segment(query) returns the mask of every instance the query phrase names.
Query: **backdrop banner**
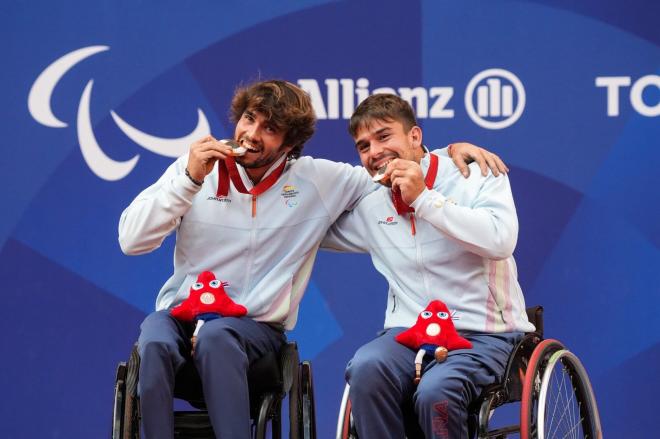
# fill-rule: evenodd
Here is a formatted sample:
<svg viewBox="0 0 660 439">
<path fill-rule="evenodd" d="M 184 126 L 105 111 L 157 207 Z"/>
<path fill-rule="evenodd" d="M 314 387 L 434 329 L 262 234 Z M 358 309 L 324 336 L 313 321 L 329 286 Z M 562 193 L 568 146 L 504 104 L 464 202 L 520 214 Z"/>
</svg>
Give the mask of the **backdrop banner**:
<svg viewBox="0 0 660 439">
<path fill-rule="evenodd" d="M 0 77 L 3 138 L 0 177 L 4 213 L 0 221 L 0 278 L 3 287 L 0 320 L 3 361 L 0 436 L 8 438 L 106 438 L 110 430 L 115 366 L 128 357 L 144 316 L 153 310 L 156 294 L 172 270 L 173 236 L 151 254 L 131 258 L 120 252 L 116 229 L 121 211 L 198 138 L 209 133 L 220 139 L 234 135 L 227 111 L 235 87 L 258 79 L 281 78 L 298 84 L 310 94 L 319 120 L 317 133 L 304 149 L 306 155 L 359 164 L 347 127 L 349 116 L 360 101 L 374 92 L 393 92 L 410 101 L 423 128 L 425 145 L 435 149 L 464 139 L 497 153 L 507 162 L 521 226 L 515 256 L 527 305 L 543 304 L 546 311 L 546 336 L 559 339 L 582 359 L 592 379 L 607 437 L 650 437 L 657 429 L 654 421 L 660 387 L 660 327 L 656 321 L 660 302 L 660 201 L 655 188 L 660 162 L 660 2 L 648 0 L 528 1 L 271 1 L 229 2 L 32 0 L 0 5 L 4 56 Z M 288 336 L 299 343 L 302 357 L 313 361 L 319 437 L 333 436 L 344 382 L 344 367 L 354 351 L 382 328 L 388 287 L 366 256 L 320 252 L 295 328 Z"/>
</svg>

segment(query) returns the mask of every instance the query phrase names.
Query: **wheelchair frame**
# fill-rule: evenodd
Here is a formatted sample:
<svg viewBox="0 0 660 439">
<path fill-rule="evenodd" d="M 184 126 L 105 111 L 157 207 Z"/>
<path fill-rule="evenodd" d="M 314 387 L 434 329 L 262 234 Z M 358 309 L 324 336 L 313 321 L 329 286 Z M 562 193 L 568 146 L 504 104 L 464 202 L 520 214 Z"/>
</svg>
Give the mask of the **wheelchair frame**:
<svg viewBox="0 0 660 439">
<path fill-rule="evenodd" d="M 543 307 L 537 306 L 527 309 L 528 319 L 536 326 L 536 331 L 525 335 L 521 341 L 515 346 L 508 360 L 503 379 L 485 388 L 477 399 L 470 404 L 468 420 L 470 437 L 498 439 L 506 439 L 511 433 L 519 433 L 521 439 L 550 439 L 548 432 L 555 432 L 559 427 L 549 425 L 546 409 L 552 396 L 550 385 L 554 381 L 561 380 L 566 394 L 570 385 L 575 398 L 555 402 L 555 408 L 560 403 L 572 404 L 578 412 L 577 417 L 583 438 L 603 439 L 599 414 L 594 394 L 587 374 L 579 359 L 558 341 L 551 339 L 543 340 Z M 358 439 L 352 416 L 349 395 L 349 386 L 347 383 L 342 399 L 337 426 L 336 439 Z M 504 404 L 520 401 L 520 424 L 490 429 L 489 422 L 496 408 Z M 560 394 L 558 400 L 564 397 Z"/>
<path fill-rule="evenodd" d="M 312 372 L 311 363 L 307 361 L 300 362 L 296 342 L 289 342 L 280 349 L 279 357 L 274 359 L 268 356 L 254 363 L 248 373 L 248 383 L 255 383 L 261 378 L 269 382 L 267 387 L 250 384 L 250 407 L 252 423 L 252 436 L 256 439 L 265 439 L 269 421 L 271 425 L 271 435 L 273 439 L 281 439 L 281 407 L 284 399 L 288 394 L 289 398 L 290 439 L 316 439 L 316 433 Z M 140 439 L 140 419 L 139 398 L 137 393 L 140 359 L 136 344 L 133 348 L 128 362 L 120 362 L 117 367 L 113 408 L 112 439 Z M 175 386 L 175 398 L 184 399 L 200 411 L 174 411 L 174 433 L 176 438 L 215 438 L 202 396 L 191 397 L 184 394 Z"/>
</svg>

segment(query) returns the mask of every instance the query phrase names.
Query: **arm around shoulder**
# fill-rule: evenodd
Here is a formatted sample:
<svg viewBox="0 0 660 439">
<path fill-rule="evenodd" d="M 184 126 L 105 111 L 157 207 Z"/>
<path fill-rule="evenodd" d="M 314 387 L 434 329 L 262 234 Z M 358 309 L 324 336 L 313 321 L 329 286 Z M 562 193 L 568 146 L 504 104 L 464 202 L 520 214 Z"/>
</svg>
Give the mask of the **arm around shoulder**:
<svg viewBox="0 0 660 439">
<path fill-rule="evenodd" d="M 328 230 L 321 244 L 322 249 L 336 252 L 357 253 L 368 253 L 368 244 L 366 238 L 366 232 L 363 219 L 359 218 L 357 210 L 344 212 Z"/>
<path fill-rule="evenodd" d="M 377 187 L 367 172 L 363 167 L 322 159 L 315 159 L 307 158 L 314 164 L 309 168 L 313 171 L 312 178 L 319 192 L 324 204 L 330 215 L 333 221 L 345 210 L 352 210 L 363 197 L 372 191 Z"/>
</svg>

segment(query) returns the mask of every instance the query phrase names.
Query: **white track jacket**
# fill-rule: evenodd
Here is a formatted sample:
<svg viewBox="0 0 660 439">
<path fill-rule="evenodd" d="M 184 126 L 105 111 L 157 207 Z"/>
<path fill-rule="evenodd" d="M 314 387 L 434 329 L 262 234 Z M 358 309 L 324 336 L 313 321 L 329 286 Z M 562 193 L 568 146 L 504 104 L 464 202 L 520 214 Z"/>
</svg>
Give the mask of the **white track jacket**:
<svg viewBox="0 0 660 439">
<path fill-rule="evenodd" d="M 477 164 L 470 165 L 470 177 L 466 180 L 443 151 L 433 151 L 439 158 L 438 172 L 432 190 L 427 189 L 414 201 L 415 231 L 409 214 L 398 215 L 392 202 L 390 189 L 382 186 L 365 197 L 354 210 L 343 215 L 331 229 L 321 245 L 325 248 L 341 251 L 370 253 L 375 267 L 388 281 L 389 289 L 384 328 L 412 326 L 420 313 L 432 299 L 441 299 L 452 312 L 454 324 L 458 330 L 489 333 L 534 330 L 526 316 L 524 299 L 517 278 L 517 269 L 512 254 L 517 241 L 518 223 L 508 177 L 482 176 Z M 422 170 L 426 175 L 429 165 L 429 153 L 421 161 Z"/>
<path fill-rule="evenodd" d="M 206 270 L 213 271 L 218 279 L 229 282 L 226 292 L 234 301 L 248 307 L 248 316 L 260 321 L 282 324 L 287 330 L 293 328 L 296 322 L 299 304 L 310 277 L 312 267 L 320 242 L 330 225 L 345 211 L 351 209 L 366 192 L 375 189 L 368 174 L 363 168 L 305 156 L 288 162 L 282 174 L 272 187 L 256 199 L 256 215 L 252 215 L 252 195 L 241 193 L 231 183 L 227 197 L 217 196 L 218 182 L 218 166 L 205 178 L 203 186 L 197 187 L 184 173 L 188 159 L 187 155 L 180 158 L 168 168 L 158 181 L 138 195 L 122 214 L 119 225 L 119 242 L 124 253 L 132 255 L 148 253 L 159 247 L 166 237 L 176 230 L 176 244 L 174 256 L 174 272 L 160 290 L 156 302 L 156 310 L 168 309 L 186 298 L 199 273 Z M 253 186 L 242 167 L 238 166 L 240 177 L 248 190 Z M 278 161 L 272 166 L 267 175 L 282 162 Z"/>
</svg>

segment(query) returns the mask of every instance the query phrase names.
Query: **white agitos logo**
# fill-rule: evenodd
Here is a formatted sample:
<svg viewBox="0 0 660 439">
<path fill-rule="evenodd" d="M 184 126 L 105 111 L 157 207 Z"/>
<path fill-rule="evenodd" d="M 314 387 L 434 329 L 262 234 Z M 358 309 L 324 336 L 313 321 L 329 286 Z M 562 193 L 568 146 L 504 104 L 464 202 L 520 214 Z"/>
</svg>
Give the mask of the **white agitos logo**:
<svg viewBox="0 0 660 439">
<path fill-rule="evenodd" d="M 140 159 L 138 154 L 126 161 L 116 161 L 107 156 L 99 145 L 93 132 L 90 115 L 90 103 L 94 79 L 90 79 L 83 91 L 79 103 L 76 122 L 79 145 L 84 159 L 94 174 L 105 180 L 112 181 L 120 180 L 130 173 Z M 28 96 L 28 108 L 33 118 L 43 125 L 54 128 L 61 128 L 69 126 L 53 114 L 50 103 L 52 93 L 57 84 L 67 71 L 83 60 L 97 53 L 109 50 L 109 46 L 90 46 L 73 51 L 61 57 L 46 68 L 35 81 Z M 129 124 L 113 111 L 110 112 L 113 119 L 123 133 L 140 146 L 154 153 L 168 157 L 178 157 L 188 151 L 189 145 L 194 141 L 210 133 L 208 122 L 203 112 L 198 108 L 198 122 L 194 130 L 188 135 L 177 138 L 162 138 L 142 132 Z"/>
<path fill-rule="evenodd" d="M 479 126 L 489 129 L 502 129 L 510 126 L 518 120 L 524 111 L 526 99 L 525 90 L 522 83 L 518 77 L 507 70 L 494 68 L 483 71 L 474 76 L 467 86 L 465 93 L 465 107 L 470 118 Z M 477 108 L 475 109 L 475 99 Z"/>
</svg>

